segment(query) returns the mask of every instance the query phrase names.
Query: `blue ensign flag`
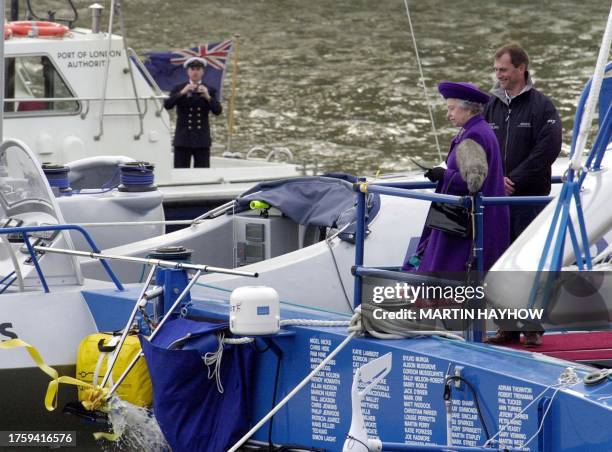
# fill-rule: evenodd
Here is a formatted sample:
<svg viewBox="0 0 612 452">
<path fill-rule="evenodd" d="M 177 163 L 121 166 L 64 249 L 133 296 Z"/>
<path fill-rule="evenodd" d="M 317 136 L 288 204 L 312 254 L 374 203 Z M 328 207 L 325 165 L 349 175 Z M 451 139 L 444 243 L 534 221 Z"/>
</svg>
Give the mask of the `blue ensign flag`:
<svg viewBox="0 0 612 452">
<path fill-rule="evenodd" d="M 205 59 L 207 63 L 203 80 L 204 83 L 211 87 L 216 89 L 219 94 L 219 100 L 221 100 L 222 88 L 222 84 L 225 70 L 233 44 L 232 40 L 223 40 L 225 41 L 205 44 L 193 48 L 166 52 L 151 52 L 147 54 L 148 59 L 143 63 L 161 89 L 165 91 L 170 91 L 174 86 L 187 80 L 186 70 L 183 67 L 183 63 L 188 59 L 192 57 L 200 57 Z"/>
</svg>

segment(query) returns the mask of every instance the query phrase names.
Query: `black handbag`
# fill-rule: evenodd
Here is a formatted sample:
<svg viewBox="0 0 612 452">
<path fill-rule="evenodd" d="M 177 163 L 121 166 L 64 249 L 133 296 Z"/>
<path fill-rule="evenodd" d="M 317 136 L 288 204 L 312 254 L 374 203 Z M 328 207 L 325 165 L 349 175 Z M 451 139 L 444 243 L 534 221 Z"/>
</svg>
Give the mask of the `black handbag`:
<svg viewBox="0 0 612 452">
<path fill-rule="evenodd" d="M 456 236 L 464 238 L 468 237 L 472 235 L 472 218 L 470 210 L 462 205 L 455 205 L 444 203 L 432 202 L 425 222 L 425 226 L 434 229 Z M 452 183 L 452 177 L 448 184 Z"/>
<path fill-rule="evenodd" d="M 471 212 L 465 207 L 461 205 L 453 205 L 444 203 L 432 202 L 425 222 L 425 226 L 434 229 L 456 236 L 465 238 L 471 236 L 472 226 Z"/>
</svg>

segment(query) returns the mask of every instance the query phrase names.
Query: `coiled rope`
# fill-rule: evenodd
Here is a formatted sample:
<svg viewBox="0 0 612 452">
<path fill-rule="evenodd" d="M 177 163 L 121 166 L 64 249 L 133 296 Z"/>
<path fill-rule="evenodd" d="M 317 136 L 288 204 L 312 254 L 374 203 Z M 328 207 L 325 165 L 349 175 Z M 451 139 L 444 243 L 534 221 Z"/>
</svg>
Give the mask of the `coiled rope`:
<svg viewBox="0 0 612 452">
<path fill-rule="evenodd" d="M 153 165 L 141 162 L 138 164 L 123 164 L 119 165 L 120 171 L 120 183 L 125 186 L 143 186 L 152 185 L 154 181 Z"/>
<path fill-rule="evenodd" d="M 49 183 L 52 188 L 66 189 L 70 189 L 70 184 L 68 174 L 70 170 L 68 167 L 59 165 L 48 164 L 44 164 L 42 167 L 44 173 Z"/>
<path fill-rule="evenodd" d="M 578 383 L 580 380 L 572 367 L 568 367 L 561 372 L 556 383 L 547 387 L 508 422 L 501 427 L 493 436 L 484 443 L 483 447 L 489 447 L 494 441 L 503 447 L 509 447 L 495 439 L 513 423 L 518 419 L 521 419 L 522 414 L 526 412 L 531 406 L 542 398 L 546 392 L 552 389 L 556 389 L 551 397 L 547 407 L 542 416 L 541 421 L 537 430 L 531 437 L 518 447 L 518 449 L 524 449 L 536 438 L 543 427 L 544 422 L 556 396 L 560 390 L 571 386 Z"/>
</svg>

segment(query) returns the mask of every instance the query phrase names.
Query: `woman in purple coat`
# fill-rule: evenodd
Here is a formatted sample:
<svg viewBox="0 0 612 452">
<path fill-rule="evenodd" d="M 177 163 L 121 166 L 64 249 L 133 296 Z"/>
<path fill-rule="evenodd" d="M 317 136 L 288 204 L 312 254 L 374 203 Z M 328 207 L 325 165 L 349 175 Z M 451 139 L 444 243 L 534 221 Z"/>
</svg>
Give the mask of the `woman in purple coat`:
<svg viewBox="0 0 612 452">
<path fill-rule="evenodd" d="M 438 89 L 447 102 L 447 117 L 452 124 L 461 128 L 452 141 L 446 160 L 446 168 L 436 167 L 427 171 L 424 176 L 437 183 L 436 193 L 464 196 L 481 191 L 484 196 L 504 196 L 503 164 L 497 139 L 492 129 L 481 114 L 490 96 L 471 84 L 444 81 L 438 85 Z M 467 270 L 472 254 L 472 236 L 464 237 L 457 236 L 435 229 L 425 227 L 418 248 L 418 253 L 421 257 L 418 272 L 463 272 Z M 484 270 L 488 270 L 509 245 L 509 211 L 507 206 L 487 206 L 484 210 Z"/>
</svg>

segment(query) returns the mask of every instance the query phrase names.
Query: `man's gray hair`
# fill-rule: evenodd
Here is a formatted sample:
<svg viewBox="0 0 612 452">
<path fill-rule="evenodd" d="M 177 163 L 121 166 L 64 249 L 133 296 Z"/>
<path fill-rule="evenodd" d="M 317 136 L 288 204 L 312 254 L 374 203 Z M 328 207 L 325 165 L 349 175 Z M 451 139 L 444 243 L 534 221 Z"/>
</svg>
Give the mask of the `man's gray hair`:
<svg viewBox="0 0 612 452">
<path fill-rule="evenodd" d="M 474 114 L 479 114 L 483 112 L 484 110 L 484 105 L 480 103 L 468 101 L 466 100 L 460 99 L 459 101 L 459 105 L 463 108 L 464 108 L 470 111 Z"/>
</svg>

